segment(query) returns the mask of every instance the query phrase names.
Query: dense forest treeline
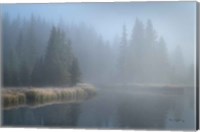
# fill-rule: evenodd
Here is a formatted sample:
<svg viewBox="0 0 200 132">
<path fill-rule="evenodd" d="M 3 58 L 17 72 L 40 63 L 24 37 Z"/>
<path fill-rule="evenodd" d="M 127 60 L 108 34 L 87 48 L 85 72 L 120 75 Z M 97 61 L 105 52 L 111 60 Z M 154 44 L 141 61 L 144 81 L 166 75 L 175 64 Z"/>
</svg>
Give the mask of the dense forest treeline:
<svg viewBox="0 0 200 132">
<path fill-rule="evenodd" d="M 30 20 L 22 22 L 19 17 L 11 23 L 9 21 L 9 17 L 5 16 L 3 23 L 3 52 L 4 50 L 3 59 L 4 63 L 3 70 L 3 82 L 5 86 L 72 86 L 80 81 L 80 74 L 79 65 L 77 59 L 72 52 L 71 47 L 70 40 L 67 39 L 65 33 L 61 29 L 57 27 L 53 27 L 46 25 L 44 21 L 39 18 L 32 16 Z M 46 39 L 42 38 L 46 36 Z M 10 39 L 15 38 L 17 39 Z"/>
<path fill-rule="evenodd" d="M 100 83 L 153 83 L 176 84 L 193 84 L 194 80 L 194 64 L 186 64 L 184 61 L 183 55 L 181 47 L 176 48 L 173 54 L 169 53 L 167 49 L 167 44 L 162 36 L 158 36 L 150 19 L 145 24 L 137 18 L 133 24 L 133 28 L 130 35 L 128 35 L 126 25 L 123 26 L 121 35 L 112 41 L 106 41 L 103 37 L 103 35 L 98 34 L 94 28 L 83 23 L 77 24 L 68 24 L 61 22 L 55 26 L 55 25 L 39 17 L 33 15 L 29 18 L 22 18 L 19 16 L 15 18 L 11 18 L 8 14 L 3 14 L 2 20 L 3 62 L 3 86 L 59 86 L 74 85 L 81 80 L 85 82 Z"/>
</svg>

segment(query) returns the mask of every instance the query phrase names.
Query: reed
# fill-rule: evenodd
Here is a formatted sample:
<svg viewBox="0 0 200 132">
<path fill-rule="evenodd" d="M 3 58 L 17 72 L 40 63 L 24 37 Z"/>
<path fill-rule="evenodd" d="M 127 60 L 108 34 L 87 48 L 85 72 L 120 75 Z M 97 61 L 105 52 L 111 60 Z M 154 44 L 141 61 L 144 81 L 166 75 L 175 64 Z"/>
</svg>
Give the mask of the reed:
<svg viewBox="0 0 200 132">
<path fill-rule="evenodd" d="M 52 87 L 32 88 L 4 88 L 2 91 L 3 103 L 3 107 L 17 106 L 20 105 L 27 105 L 42 104 L 57 101 L 66 101 L 64 102 L 75 100 L 85 100 L 89 98 L 90 98 L 96 94 L 96 90 L 95 87 L 89 84 L 79 84 L 74 87 L 70 87 L 62 88 L 58 87 L 50 88 Z"/>
</svg>

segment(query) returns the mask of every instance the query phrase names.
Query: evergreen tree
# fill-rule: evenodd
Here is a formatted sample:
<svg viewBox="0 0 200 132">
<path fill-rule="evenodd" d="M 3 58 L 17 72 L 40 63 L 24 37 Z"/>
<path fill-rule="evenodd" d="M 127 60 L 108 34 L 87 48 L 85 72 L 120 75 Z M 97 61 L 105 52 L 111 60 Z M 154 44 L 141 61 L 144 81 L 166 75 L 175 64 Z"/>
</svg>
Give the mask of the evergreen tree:
<svg viewBox="0 0 200 132">
<path fill-rule="evenodd" d="M 20 85 L 23 86 L 29 86 L 30 84 L 30 78 L 27 64 L 24 59 L 21 63 L 20 68 L 20 73 L 19 71 L 20 75 L 19 74 L 20 81 Z"/>
<path fill-rule="evenodd" d="M 30 22 L 27 29 L 26 44 L 26 51 L 27 49 L 26 55 L 26 59 L 28 67 L 29 75 L 31 75 L 31 73 L 35 64 L 36 60 L 38 57 L 36 45 L 37 41 L 36 34 L 35 28 L 36 30 L 36 19 L 34 15 L 32 15 L 30 21 Z"/>
<path fill-rule="evenodd" d="M 158 81 L 164 83 L 169 83 L 169 76 L 171 67 L 170 62 L 168 56 L 167 48 L 166 47 L 166 43 L 164 39 L 165 38 L 160 37 L 157 45 L 157 50 L 155 54 L 155 68 L 157 69 L 155 74 L 153 75 L 157 76 L 157 83 Z"/>
<path fill-rule="evenodd" d="M 67 41 L 65 39 L 64 31 L 63 33 L 60 29 L 57 29 L 54 27 L 53 26 L 49 40 L 47 49 L 44 61 L 44 65 L 46 84 L 51 85 L 66 85 L 70 84 L 70 76 L 69 69 L 72 62 L 72 56 L 69 41 Z"/>
<path fill-rule="evenodd" d="M 80 81 L 80 75 L 81 75 L 78 62 L 77 58 L 74 57 L 72 63 L 70 72 L 71 78 L 71 84 L 72 86 L 76 84 L 76 83 Z"/>
<path fill-rule="evenodd" d="M 144 80 L 149 83 L 154 83 L 159 80 L 158 79 L 158 78 L 156 74 L 159 67 L 157 67 L 156 58 L 157 54 L 156 56 L 156 47 L 158 43 L 157 42 L 157 35 L 152 23 L 151 20 L 148 20 L 146 25 L 145 32 L 145 41 L 144 45 L 145 43 L 143 50 L 143 55 L 144 57 L 142 65 L 143 67 L 144 65 L 143 72 L 145 76 L 144 75 Z"/>
<path fill-rule="evenodd" d="M 10 60 L 8 60 L 7 71 L 7 77 L 4 79 L 8 79 L 7 81 L 5 80 L 5 82 L 9 83 L 6 85 L 11 86 L 18 86 L 19 84 L 19 73 L 17 65 L 18 66 L 17 62 L 18 64 L 18 61 L 16 57 L 16 54 L 13 48 L 11 48 L 10 53 L 10 55 L 8 59 Z"/>
<path fill-rule="evenodd" d="M 127 26 L 123 25 L 122 34 L 119 50 L 120 54 L 119 52 L 119 76 L 120 80 L 124 82 L 124 81 L 128 79 L 127 77 L 128 71 L 128 63 L 129 59 L 128 61 L 127 48 L 128 45 L 127 40 L 127 34 L 126 27 Z"/>
<path fill-rule="evenodd" d="M 129 68 L 128 67 L 129 74 L 129 78 L 133 81 L 140 82 L 144 77 L 143 78 L 144 73 L 143 72 L 143 68 L 144 64 L 142 64 L 144 55 L 144 38 L 144 34 L 145 32 L 143 23 L 138 19 L 136 19 L 135 22 L 132 32 L 130 40 L 130 44 L 128 48 L 128 52 Z"/>
<path fill-rule="evenodd" d="M 23 45 L 24 47 L 23 43 L 24 45 L 24 40 L 23 36 L 22 31 L 20 31 L 17 42 L 16 46 L 15 50 L 16 48 L 17 57 L 21 59 L 24 59 L 23 52 Z"/>
<path fill-rule="evenodd" d="M 44 65 L 42 57 L 40 60 L 39 58 L 35 65 L 33 71 L 31 75 L 31 84 L 34 86 L 40 86 L 44 85 L 44 81 L 43 83 L 44 79 Z"/>
<path fill-rule="evenodd" d="M 148 47 L 147 48 L 155 46 L 157 40 L 157 36 L 156 32 L 154 28 L 151 20 L 148 20 L 146 25 L 145 34 L 145 38 L 146 42 L 144 43 L 147 45 L 144 45 Z"/>
<path fill-rule="evenodd" d="M 186 77 L 185 79 L 186 75 L 185 77 L 186 73 L 187 75 L 186 70 L 187 72 L 183 56 L 181 47 L 179 46 L 177 46 L 174 51 L 172 60 L 172 73 L 171 75 L 172 83 L 182 84 L 185 83 Z"/>
</svg>

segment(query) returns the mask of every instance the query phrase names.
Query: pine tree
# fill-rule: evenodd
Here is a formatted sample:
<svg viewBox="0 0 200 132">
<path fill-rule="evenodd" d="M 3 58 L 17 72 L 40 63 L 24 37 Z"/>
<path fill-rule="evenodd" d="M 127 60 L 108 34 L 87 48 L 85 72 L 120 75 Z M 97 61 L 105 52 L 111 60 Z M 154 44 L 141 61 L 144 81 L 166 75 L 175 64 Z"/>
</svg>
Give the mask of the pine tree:
<svg viewBox="0 0 200 132">
<path fill-rule="evenodd" d="M 9 80 L 5 81 L 9 83 L 6 85 L 11 86 L 18 86 L 19 84 L 19 70 L 17 66 L 18 66 L 18 61 L 16 57 L 16 54 L 13 48 L 12 47 L 9 53 L 10 53 L 10 54 L 8 62 L 8 66 L 7 73 L 8 71 L 6 79 L 7 79 Z"/>
<path fill-rule="evenodd" d="M 36 19 L 34 15 L 32 15 L 29 22 L 28 23 L 26 30 L 26 36 L 23 37 L 25 37 L 24 44 L 25 42 L 24 46 L 24 50 L 23 51 L 25 56 L 24 58 L 27 64 L 28 71 L 29 77 L 30 79 L 31 74 L 35 64 L 38 57 L 38 53 L 37 50 L 38 50 L 36 46 L 38 42 L 38 38 L 36 36 L 37 32 L 36 31 L 37 23 Z"/>
<path fill-rule="evenodd" d="M 181 84 L 185 83 L 186 77 L 186 73 L 187 75 L 186 70 L 187 72 L 183 56 L 182 50 L 180 46 L 177 46 L 174 51 L 173 55 L 172 64 L 172 82 L 174 83 Z"/>
<path fill-rule="evenodd" d="M 45 73 L 46 85 L 59 85 L 63 86 L 64 85 L 69 85 L 71 80 L 70 81 L 70 76 L 69 69 L 72 62 L 72 55 L 70 46 L 69 41 L 66 41 L 64 32 L 63 32 L 59 29 L 57 29 L 54 27 L 53 26 L 49 40 L 47 49 L 44 61 L 44 67 Z"/>
<path fill-rule="evenodd" d="M 44 65 L 42 57 L 40 60 L 39 58 L 35 65 L 32 72 L 31 77 L 31 85 L 36 86 L 40 86 L 44 85 L 43 78 L 44 80 Z"/>
<path fill-rule="evenodd" d="M 23 86 L 29 86 L 30 84 L 30 78 L 27 64 L 24 59 L 21 63 L 20 68 L 20 76 L 19 74 L 20 81 L 20 85 Z"/>
<path fill-rule="evenodd" d="M 20 31 L 17 41 L 16 48 L 15 47 L 16 51 L 17 57 L 21 59 L 21 60 L 24 59 L 23 52 L 24 43 L 24 39 L 22 31 Z"/>
<path fill-rule="evenodd" d="M 128 45 L 127 40 L 127 34 L 126 27 L 127 26 L 123 25 L 122 34 L 119 50 L 120 54 L 119 52 L 119 76 L 120 80 L 124 82 L 126 79 L 127 81 L 127 73 L 128 75 L 127 70 L 128 70 L 127 68 L 128 64 L 128 60 L 126 59 L 128 59 L 127 50 L 128 46 L 127 48 Z"/>
<path fill-rule="evenodd" d="M 77 58 L 74 57 L 72 63 L 70 72 L 71 78 L 71 84 L 72 86 L 79 82 L 80 80 L 80 75 L 81 75 L 78 62 Z"/>
<path fill-rule="evenodd" d="M 148 20 L 146 25 L 145 34 L 145 38 L 146 42 L 145 43 L 146 45 L 145 46 L 149 47 L 147 48 L 155 46 L 157 39 L 157 35 L 151 20 Z"/>
<path fill-rule="evenodd" d="M 128 53 L 129 67 L 128 72 L 129 70 L 129 76 L 132 81 L 140 82 L 144 77 L 143 76 L 143 66 L 144 66 L 142 62 L 143 62 L 144 52 L 145 45 L 143 44 L 145 43 L 144 38 L 145 38 L 144 36 L 145 32 L 144 25 L 139 19 L 136 19 L 135 22 L 132 32 L 130 40 L 130 44 L 128 48 Z"/>
<path fill-rule="evenodd" d="M 166 43 L 163 37 L 160 37 L 157 45 L 157 50 L 155 54 L 155 59 L 154 64 L 155 62 L 155 67 L 157 70 L 154 74 L 154 76 L 157 76 L 157 83 L 158 81 L 164 83 L 169 83 L 169 78 L 170 78 L 169 76 L 171 67 L 170 62 L 168 57 L 167 46 L 166 48 Z"/>
<path fill-rule="evenodd" d="M 144 79 L 144 81 L 150 83 L 154 83 L 158 80 L 156 75 L 158 67 L 157 68 L 156 59 L 156 53 L 157 39 L 157 35 L 152 23 L 151 20 L 148 20 L 146 26 L 145 30 L 144 43 L 143 51 L 142 56 L 143 54 L 142 62 L 143 70 L 142 68 Z"/>
</svg>

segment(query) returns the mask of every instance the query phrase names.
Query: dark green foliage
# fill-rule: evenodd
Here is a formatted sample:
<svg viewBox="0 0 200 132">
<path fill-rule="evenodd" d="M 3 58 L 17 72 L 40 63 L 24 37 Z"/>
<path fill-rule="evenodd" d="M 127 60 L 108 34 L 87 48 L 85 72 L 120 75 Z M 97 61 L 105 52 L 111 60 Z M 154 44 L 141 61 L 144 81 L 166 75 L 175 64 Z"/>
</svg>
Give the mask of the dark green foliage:
<svg viewBox="0 0 200 132">
<path fill-rule="evenodd" d="M 80 76 L 80 72 L 77 60 L 72 53 L 70 42 L 70 41 L 65 38 L 65 36 L 64 32 L 59 29 L 60 28 L 53 27 L 50 35 L 46 52 L 44 59 L 41 59 L 36 63 L 32 73 L 31 79 L 32 81 L 32 85 L 36 85 L 36 86 L 40 85 L 44 86 L 58 86 L 75 85 L 78 81 L 79 83 Z"/>
<path fill-rule="evenodd" d="M 26 86 L 30 84 L 30 78 L 27 65 L 25 61 L 21 63 L 20 70 L 20 75 L 19 73 L 20 81 L 20 85 L 23 85 L 21 86 L 25 85 Z"/>
<path fill-rule="evenodd" d="M 71 85 L 75 85 L 76 83 L 80 81 L 80 75 L 81 75 L 79 67 L 78 61 L 75 57 L 72 62 L 71 69 L 70 68 L 71 81 Z"/>
<path fill-rule="evenodd" d="M 43 69 L 44 69 L 43 64 L 43 59 L 39 59 L 37 63 L 35 64 L 31 77 L 31 84 L 35 86 L 38 86 L 43 84 L 43 80 L 42 82 L 44 76 L 43 72 L 44 74 Z"/>
<path fill-rule="evenodd" d="M 44 85 L 52 86 L 56 86 L 75 85 L 79 80 L 80 73 L 78 64 L 77 60 L 72 60 L 75 58 L 72 52 L 70 41 L 66 37 L 65 33 L 58 28 L 53 27 L 50 33 L 47 26 L 43 20 L 32 15 L 29 21 L 25 20 L 22 21 L 19 17 L 10 22 L 9 16 L 4 14 L 3 19 L 3 66 L 3 86 L 46 86 Z M 40 31 L 41 26 L 44 31 Z M 16 32 L 10 32 L 14 30 Z"/>
<path fill-rule="evenodd" d="M 59 29 L 55 29 L 57 28 L 53 27 L 51 33 L 49 40 L 47 49 L 44 61 L 44 67 L 45 83 L 48 85 L 66 85 L 70 84 L 70 76 L 69 69 L 72 62 L 72 56 L 71 49 L 68 41 L 65 40 L 65 34 Z M 66 43 L 67 41 L 68 43 Z"/>
<path fill-rule="evenodd" d="M 16 55 L 13 48 L 12 50 L 11 48 L 10 52 L 10 56 L 9 56 L 7 61 L 7 65 L 4 65 L 4 69 L 5 69 L 4 73 L 3 82 L 4 85 L 12 86 L 15 85 L 13 86 L 18 86 L 19 84 L 19 76 L 18 65 L 18 61 L 16 57 Z"/>
</svg>

